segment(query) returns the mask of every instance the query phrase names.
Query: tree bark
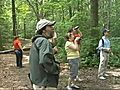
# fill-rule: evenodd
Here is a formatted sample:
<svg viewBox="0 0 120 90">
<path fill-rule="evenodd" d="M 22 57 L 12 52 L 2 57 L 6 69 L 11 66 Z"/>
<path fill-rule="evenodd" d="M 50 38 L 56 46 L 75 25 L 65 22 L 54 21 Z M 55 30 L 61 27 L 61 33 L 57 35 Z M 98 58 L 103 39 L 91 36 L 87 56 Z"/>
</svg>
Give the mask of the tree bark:
<svg viewBox="0 0 120 90">
<path fill-rule="evenodd" d="M 38 4 L 38 0 L 35 0 L 36 13 L 37 17 L 37 21 L 41 20 L 40 19 L 39 8 Z"/>
<path fill-rule="evenodd" d="M 62 5 L 62 19 L 63 23 L 65 20 L 64 13 L 64 9 Z"/>
<path fill-rule="evenodd" d="M 2 46 L 2 40 L 1 29 L 0 31 L 0 51 L 3 47 Z"/>
<path fill-rule="evenodd" d="M 24 17 L 24 40 L 26 37 L 26 21 Z"/>
<path fill-rule="evenodd" d="M 0 50 L 4 49 L 3 48 L 3 47 L 2 43 L 3 45 L 2 38 L 2 25 L 3 21 L 2 23 L 3 20 L 1 16 L 2 16 L 3 12 L 3 7 L 4 3 L 3 5 L 4 0 L 0 0 Z"/>
<path fill-rule="evenodd" d="M 80 11 L 79 4 L 80 6 L 80 1 L 78 0 L 77 1 L 77 9 L 78 13 Z"/>
<path fill-rule="evenodd" d="M 69 15 L 71 19 L 72 16 L 72 8 L 69 4 Z"/>
<path fill-rule="evenodd" d="M 13 27 L 13 36 L 16 36 L 17 35 L 17 31 L 16 30 L 17 27 L 16 24 L 17 26 L 16 22 L 17 24 L 16 18 L 16 14 L 15 10 L 16 12 L 15 7 L 15 0 L 12 0 L 12 15 Z"/>
<path fill-rule="evenodd" d="M 38 22 L 42 17 L 43 19 L 43 15 L 42 10 L 40 14 L 39 9 L 39 4 L 42 5 L 44 2 L 44 0 L 42 0 L 39 2 L 37 1 L 39 0 L 35 0 L 35 6 L 29 1 L 31 0 L 27 0 L 27 1 L 29 5 L 30 6 L 32 6 L 30 7 L 34 10 L 32 11 L 36 14 L 35 15 Z"/>
<path fill-rule="evenodd" d="M 108 11 L 108 29 L 110 29 L 110 21 L 111 11 L 111 7 L 112 1 L 111 0 L 107 0 L 109 1 L 108 6 L 109 10 Z"/>
<path fill-rule="evenodd" d="M 97 27 L 98 25 L 98 0 L 90 0 L 91 6 L 91 26 L 93 27 Z"/>
</svg>

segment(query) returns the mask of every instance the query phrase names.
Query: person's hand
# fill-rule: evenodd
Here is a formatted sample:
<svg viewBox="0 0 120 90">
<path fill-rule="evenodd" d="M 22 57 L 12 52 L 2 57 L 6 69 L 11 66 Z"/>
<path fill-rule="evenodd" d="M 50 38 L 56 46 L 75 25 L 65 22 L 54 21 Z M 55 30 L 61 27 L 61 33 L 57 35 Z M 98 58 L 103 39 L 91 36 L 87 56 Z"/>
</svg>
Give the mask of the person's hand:
<svg viewBox="0 0 120 90">
<path fill-rule="evenodd" d="M 18 52 L 18 50 L 14 50 L 14 52 Z"/>
<path fill-rule="evenodd" d="M 58 48 L 56 46 L 53 48 L 54 53 L 55 55 L 58 51 Z"/>
<path fill-rule="evenodd" d="M 103 48 L 103 52 L 104 51 L 108 53 L 110 53 L 111 49 L 110 51 L 110 48 Z"/>
<path fill-rule="evenodd" d="M 76 41 L 80 40 L 80 37 L 76 37 L 75 40 Z"/>
<path fill-rule="evenodd" d="M 25 52 L 23 50 L 22 48 L 22 52 Z"/>
<path fill-rule="evenodd" d="M 113 56 L 114 55 L 111 51 L 111 55 Z"/>
<path fill-rule="evenodd" d="M 111 51 L 110 48 L 106 48 L 106 49 L 109 53 Z"/>
</svg>

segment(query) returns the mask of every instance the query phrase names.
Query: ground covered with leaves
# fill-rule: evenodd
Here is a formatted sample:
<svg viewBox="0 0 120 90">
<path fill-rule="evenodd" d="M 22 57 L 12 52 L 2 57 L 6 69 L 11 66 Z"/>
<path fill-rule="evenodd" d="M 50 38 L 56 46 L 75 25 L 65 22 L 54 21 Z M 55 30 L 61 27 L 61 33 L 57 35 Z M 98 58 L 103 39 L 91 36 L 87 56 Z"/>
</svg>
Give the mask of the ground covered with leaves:
<svg viewBox="0 0 120 90">
<path fill-rule="evenodd" d="M 1 54 L 0 57 L 0 90 L 24 90 L 28 89 L 28 90 L 32 89 L 31 84 L 27 75 L 29 72 L 29 68 L 28 57 L 26 56 L 24 56 L 23 61 L 23 65 L 24 67 L 20 69 L 16 67 L 15 60 L 15 55 L 13 54 Z M 97 77 L 97 66 L 96 68 L 86 67 L 82 67 L 79 72 L 79 77 L 84 80 L 77 82 L 77 85 L 81 87 L 80 88 L 79 90 L 120 90 L 120 69 L 118 68 L 114 68 L 112 67 L 108 69 L 108 73 L 110 76 L 105 80 L 99 80 Z M 68 90 L 66 89 L 68 77 L 69 71 L 68 69 L 64 69 L 64 67 L 66 67 L 63 63 L 61 67 L 63 68 L 60 74 L 59 84 L 58 86 L 58 90 Z"/>
</svg>

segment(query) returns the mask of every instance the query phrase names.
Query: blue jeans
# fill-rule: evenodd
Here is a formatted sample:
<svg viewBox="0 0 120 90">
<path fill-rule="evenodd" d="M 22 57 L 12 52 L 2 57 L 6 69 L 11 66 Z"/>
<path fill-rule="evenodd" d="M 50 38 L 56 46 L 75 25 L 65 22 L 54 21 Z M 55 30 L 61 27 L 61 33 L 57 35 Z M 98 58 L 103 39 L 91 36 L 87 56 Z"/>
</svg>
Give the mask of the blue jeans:
<svg viewBox="0 0 120 90">
<path fill-rule="evenodd" d="M 22 67 L 22 63 L 23 53 L 21 49 L 17 49 L 15 50 L 16 58 L 16 63 L 17 67 L 21 67 L 20 68 Z"/>
<path fill-rule="evenodd" d="M 79 66 L 79 60 L 80 62 L 79 58 L 74 58 L 76 59 L 69 59 L 70 71 L 70 77 L 71 79 L 75 79 L 78 74 Z"/>
</svg>

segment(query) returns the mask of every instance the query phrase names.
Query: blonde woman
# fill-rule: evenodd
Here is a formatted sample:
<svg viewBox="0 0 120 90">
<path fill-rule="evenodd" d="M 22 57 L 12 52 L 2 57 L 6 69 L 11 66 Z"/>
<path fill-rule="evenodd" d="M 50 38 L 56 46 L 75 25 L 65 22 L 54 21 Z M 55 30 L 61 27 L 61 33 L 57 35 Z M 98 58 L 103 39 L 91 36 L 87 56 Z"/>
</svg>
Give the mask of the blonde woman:
<svg viewBox="0 0 120 90">
<path fill-rule="evenodd" d="M 67 55 L 67 60 L 69 61 L 70 71 L 70 76 L 68 80 L 68 84 L 67 88 L 68 90 L 72 90 L 72 86 L 73 87 L 78 89 L 79 88 L 75 83 L 77 82 L 75 80 L 78 75 L 79 65 L 79 55 L 80 57 L 79 52 L 79 46 L 77 42 L 80 38 L 78 36 L 75 40 L 74 37 L 74 35 L 72 33 L 68 33 L 66 36 L 67 42 L 66 40 L 65 48 Z"/>
</svg>

